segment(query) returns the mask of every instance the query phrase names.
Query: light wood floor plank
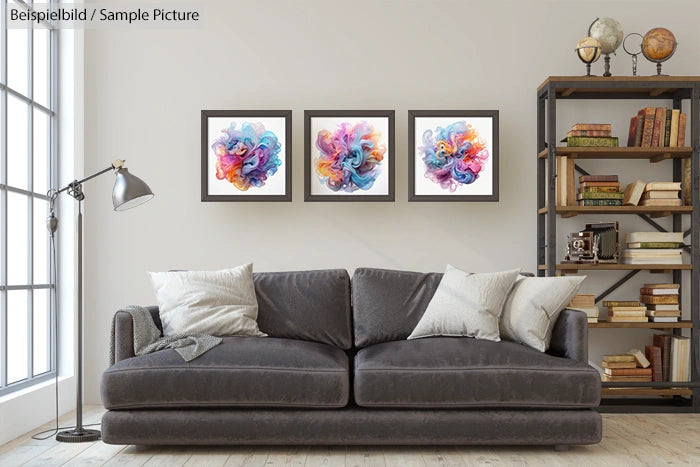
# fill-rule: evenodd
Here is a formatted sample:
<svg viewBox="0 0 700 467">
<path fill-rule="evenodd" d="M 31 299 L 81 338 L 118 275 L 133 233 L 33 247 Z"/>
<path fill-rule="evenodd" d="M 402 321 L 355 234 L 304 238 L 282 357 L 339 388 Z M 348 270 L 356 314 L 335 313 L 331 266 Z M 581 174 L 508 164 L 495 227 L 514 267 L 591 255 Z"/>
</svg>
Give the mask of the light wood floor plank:
<svg viewBox="0 0 700 467">
<path fill-rule="evenodd" d="M 103 465 L 110 467 L 140 467 L 150 460 L 153 455 L 153 451 L 151 448 L 138 446 L 128 446 L 117 455 L 113 457 Z"/>
<path fill-rule="evenodd" d="M 240 447 L 233 450 L 225 464 L 226 467 L 257 467 L 264 466 L 267 459 L 268 455 L 264 448 L 250 447 Z"/>
<path fill-rule="evenodd" d="M 184 465 L 188 461 L 192 454 L 188 447 L 171 447 L 169 446 L 158 449 L 148 461 L 144 465 L 144 467 L 179 467 Z"/>
<path fill-rule="evenodd" d="M 220 467 L 225 465 L 230 455 L 231 447 L 215 446 L 213 447 L 196 447 L 190 448 L 192 454 L 188 461 L 185 464 L 186 467 L 192 467 L 196 466 L 207 467 Z"/>
<path fill-rule="evenodd" d="M 345 467 L 383 467 L 387 465 L 385 461 L 386 457 L 386 452 L 382 453 L 380 449 L 376 447 L 358 446 L 348 446 L 346 449 Z"/>
<path fill-rule="evenodd" d="M 36 466 L 42 467 L 51 466 L 59 466 L 69 461 L 91 446 L 94 442 L 89 443 L 57 443 L 53 446 L 36 457 L 33 458 L 23 465 L 31 467 Z"/>
<path fill-rule="evenodd" d="M 19 445 L 10 450 L 0 454 L 0 466 L 14 466 L 23 464 L 40 455 L 52 447 L 49 445 Z"/>
<path fill-rule="evenodd" d="M 95 443 L 63 465 L 68 466 L 103 465 L 120 452 L 126 448 L 126 446 L 120 445 L 111 445 L 100 442 L 99 443 Z"/>
<path fill-rule="evenodd" d="M 406 446 L 392 446 L 383 448 L 384 458 L 386 466 L 397 467 L 422 467 L 427 465 L 421 450 L 414 447 Z"/>
<path fill-rule="evenodd" d="M 310 447 L 306 459 L 305 466 L 310 467 L 326 466 L 333 467 L 345 467 L 345 448 L 336 446 L 321 446 L 319 447 Z"/>
</svg>

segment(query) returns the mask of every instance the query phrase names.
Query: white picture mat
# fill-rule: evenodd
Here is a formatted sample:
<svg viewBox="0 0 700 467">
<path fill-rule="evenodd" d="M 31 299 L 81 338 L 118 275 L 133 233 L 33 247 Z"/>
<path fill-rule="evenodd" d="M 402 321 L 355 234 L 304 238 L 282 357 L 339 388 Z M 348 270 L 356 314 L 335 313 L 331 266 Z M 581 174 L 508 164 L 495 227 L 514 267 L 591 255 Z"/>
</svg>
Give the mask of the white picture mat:
<svg viewBox="0 0 700 467">
<path fill-rule="evenodd" d="M 415 117 L 414 124 L 415 131 L 414 136 L 414 147 L 415 153 L 414 162 L 414 186 L 416 195 L 493 195 L 493 117 L 454 117 Z M 481 138 L 487 142 L 487 148 L 489 152 L 489 157 L 478 177 L 473 183 L 460 185 L 454 192 L 444 188 L 425 176 L 426 171 L 420 148 L 423 144 L 422 138 L 425 130 L 432 130 L 435 134 L 435 129 L 439 126 L 444 128 L 457 121 L 463 121 L 475 128 Z"/>
<path fill-rule="evenodd" d="M 352 196 L 357 195 L 389 195 L 389 178 L 391 150 L 389 136 L 389 117 L 310 117 L 310 168 L 310 195 Z M 370 123 L 380 134 L 379 145 L 383 145 L 387 148 L 380 166 L 380 173 L 371 188 L 367 190 L 359 189 L 353 192 L 333 191 L 321 182 L 315 168 L 315 162 L 320 156 L 320 152 L 316 146 L 318 132 L 325 129 L 332 133 L 336 131 L 339 125 L 345 121 L 353 125 L 363 121 Z"/>
<path fill-rule="evenodd" d="M 286 167 L 288 162 L 286 158 L 286 119 L 282 117 L 208 117 L 208 160 L 207 165 L 208 195 L 286 195 Z M 245 191 L 241 191 L 226 179 L 221 180 L 216 177 L 216 167 L 217 157 L 211 147 L 216 140 L 225 135 L 222 130 L 227 130 L 232 122 L 237 123 L 235 128 L 239 131 L 244 122 L 263 124 L 266 130 L 273 132 L 277 137 L 281 147 L 278 157 L 282 162 L 273 176 L 269 177 L 262 187 L 252 187 Z"/>
</svg>

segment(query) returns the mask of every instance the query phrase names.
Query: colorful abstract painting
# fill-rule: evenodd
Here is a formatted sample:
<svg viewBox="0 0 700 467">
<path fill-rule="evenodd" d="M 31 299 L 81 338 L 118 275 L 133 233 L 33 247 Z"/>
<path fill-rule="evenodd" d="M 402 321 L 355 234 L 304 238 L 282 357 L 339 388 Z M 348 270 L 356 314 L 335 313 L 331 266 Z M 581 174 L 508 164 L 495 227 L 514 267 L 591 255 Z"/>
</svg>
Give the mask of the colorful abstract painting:
<svg viewBox="0 0 700 467">
<path fill-rule="evenodd" d="M 409 201 L 498 201 L 498 111 L 409 111 Z"/>
<path fill-rule="evenodd" d="M 202 201 L 291 201 L 291 111 L 226 111 L 204 110 L 202 114 Z"/>
<path fill-rule="evenodd" d="M 305 199 L 309 201 L 341 201 L 362 200 L 393 201 L 393 169 L 394 165 L 393 150 L 393 111 L 305 111 L 305 162 Z"/>
</svg>

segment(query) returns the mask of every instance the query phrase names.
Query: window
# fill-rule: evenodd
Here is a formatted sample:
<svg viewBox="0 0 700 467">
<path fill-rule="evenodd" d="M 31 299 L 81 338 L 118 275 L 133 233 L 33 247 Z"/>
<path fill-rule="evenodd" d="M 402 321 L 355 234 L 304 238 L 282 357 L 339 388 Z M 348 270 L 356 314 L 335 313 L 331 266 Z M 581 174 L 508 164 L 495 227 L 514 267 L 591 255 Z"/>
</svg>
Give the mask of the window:
<svg viewBox="0 0 700 467">
<path fill-rule="evenodd" d="M 33 24 L 32 29 L 7 29 L 6 7 L 9 0 L 1 0 L 0 20 L 3 29 L 0 35 L 0 395 L 22 388 L 53 376 L 56 370 L 56 359 L 53 351 L 55 335 L 55 316 L 51 307 L 55 290 L 49 237 L 45 224 L 49 209 L 48 189 L 54 185 L 56 161 L 55 103 L 56 75 L 56 31 L 47 29 L 46 24 Z M 29 10 L 31 1 L 14 0 L 16 5 Z"/>
</svg>

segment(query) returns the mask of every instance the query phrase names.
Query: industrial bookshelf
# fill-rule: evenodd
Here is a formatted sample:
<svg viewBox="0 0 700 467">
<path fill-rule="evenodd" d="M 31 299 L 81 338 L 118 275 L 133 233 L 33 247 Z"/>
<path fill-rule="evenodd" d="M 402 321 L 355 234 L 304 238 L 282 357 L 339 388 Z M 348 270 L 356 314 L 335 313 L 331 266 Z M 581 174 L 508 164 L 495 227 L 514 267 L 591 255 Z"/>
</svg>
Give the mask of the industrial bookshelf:
<svg viewBox="0 0 700 467">
<path fill-rule="evenodd" d="M 680 283 L 685 270 L 690 274 L 690 290 L 681 290 L 682 294 L 690 294 L 690 309 L 685 312 L 689 319 L 675 323 L 610 323 L 605 321 L 588 324 L 593 329 L 640 329 L 644 328 L 669 331 L 680 335 L 684 329 L 690 330 L 690 382 L 602 383 L 601 412 L 700 412 L 700 247 L 700 189 L 698 181 L 700 170 L 700 76 L 669 77 L 665 76 L 637 77 L 573 77 L 553 76 L 548 78 L 537 88 L 537 127 L 537 244 L 538 276 L 551 276 L 577 273 L 581 271 L 622 271 L 623 277 L 597 296 L 596 303 L 604 299 L 608 294 L 643 270 L 671 274 L 674 283 Z M 596 148 L 588 147 L 557 147 L 557 103 L 558 99 L 605 99 L 672 100 L 674 109 L 680 109 L 684 99 L 691 101 L 686 133 L 690 135 L 690 146 L 645 148 L 633 147 Z M 691 158 L 691 206 L 670 207 L 612 206 L 556 206 L 556 158 L 562 156 L 575 160 L 595 159 L 620 160 L 647 159 L 651 164 L 672 163 L 674 181 L 682 181 L 682 166 L 684 159 Z M 690 216 L 690 251 L 690 264 L 562 264 L 557 261 L 557 241 L 563 241 L 563 235 L 557 232 L 558 219 L 584 214 L 615 215 L 623 223 L 625 215 L 637 215 L 659 230 L 665 230 L 653 218 L 672 216 L 673 231 L 681 231 L 683 216 Z M 578 173 L 586 173 L 581 167 L 576 166 Z"/>
</svg>

